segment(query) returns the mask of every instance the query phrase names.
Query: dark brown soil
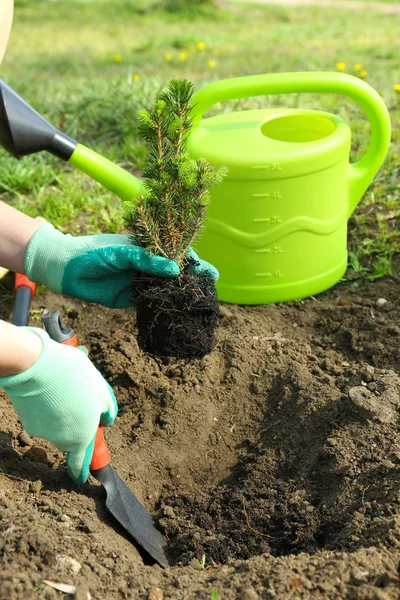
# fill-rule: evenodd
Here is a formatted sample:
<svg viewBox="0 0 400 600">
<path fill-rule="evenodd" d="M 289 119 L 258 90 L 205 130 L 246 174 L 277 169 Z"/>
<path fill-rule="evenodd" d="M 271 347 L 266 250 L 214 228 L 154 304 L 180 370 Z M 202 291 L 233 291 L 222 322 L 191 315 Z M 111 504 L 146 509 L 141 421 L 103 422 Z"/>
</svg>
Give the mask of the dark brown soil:
<svg viewBox="0 0 400 600">
<path fill-rule="evenodd" d="M 137 338 L 140 349 L 155 356 L 192 359 L 197 358 L 202 358 L 213 350 L 215 343 L 215 331 L 218 321 L 218 301 L 216 289 L 210 277 L 196 275 L 188 265 L 177 279 L 165 279 L 157 277 L 150 277 L 144 274 L 136 279 L 134 283 L 138 334 Z"/>
<path fill-rule="evenodd" d="M 27 439 L 8 399 L 1 394 L 0 461 L 0 600 L 54 600 L 65 596 L 42 583 L 44 579 L 78 586 L 77 599 L 85 598 L 88 589 L 94 599 L 210 599 L 214 587 L 220 600 L 399 599 L 400 574 L 400 316 L 398 279 L 386 278 L 373 283 L 347 282 L 313 299 L 278 306 L 244 307 L 222 305 L 216 347 L 210 355 L 196 361 L 156 360 L 138 349 L 130 311 L 114 311 L 46 293 L 34 299 L 32 316 L 38 320 L 43 309 L 60 309 L 66 325 L 73 326 L 98 367 L 114 388 L 121 410 L 114 426 L 105 432 L 115 468 L 168 534 L 174 567 L 145 566 L 134 545 L 107 513 L 101 489 L 94 479 L 78 488 L 68 479 L 63 455 L 45 441 Z M 9 319 L 11 309 L 4 290 L 0 316 Z M 204 553 L 205 569 L 199 565 Z"/>
</svg>

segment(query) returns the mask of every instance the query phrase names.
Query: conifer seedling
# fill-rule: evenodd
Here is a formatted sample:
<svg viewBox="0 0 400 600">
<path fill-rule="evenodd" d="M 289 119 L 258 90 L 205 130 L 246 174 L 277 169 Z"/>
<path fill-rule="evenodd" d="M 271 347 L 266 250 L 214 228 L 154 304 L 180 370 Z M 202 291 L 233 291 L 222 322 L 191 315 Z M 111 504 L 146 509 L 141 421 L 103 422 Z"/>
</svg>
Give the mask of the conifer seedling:
<svg viewBox="0 0 400 600">
<path fill-rule="evenodd" d="M 158 95 L 154 106 L 139 112 L 139 133 L 149 146 L 142 175 L 145 183 L 145 194 L 125 203 L 126 221 L 134 241 L 147 249 L 149 253 L 166 257 L 177 262 L 181 269 L 181 276 L 175 281 L 142 275 L 135 283 L 138 335 L 139 346 L 153 354 L 186 357 L 202 356 L 211 351 L 214 341 L 214 330 L 217 323 L 218 305 L 215 287 L 209 277 L 195 274 L 191 267 L 190 247 L 204 224 L 211 188 L 221 182 L 226 172 L 226 167 L 213 168 L 205 159 L 192 160 L 187 151 L 187 143 L 193 124 L 191 115 L 193 84 L 186 80 L 172 80 L 167 89 Z"/>
</svg>

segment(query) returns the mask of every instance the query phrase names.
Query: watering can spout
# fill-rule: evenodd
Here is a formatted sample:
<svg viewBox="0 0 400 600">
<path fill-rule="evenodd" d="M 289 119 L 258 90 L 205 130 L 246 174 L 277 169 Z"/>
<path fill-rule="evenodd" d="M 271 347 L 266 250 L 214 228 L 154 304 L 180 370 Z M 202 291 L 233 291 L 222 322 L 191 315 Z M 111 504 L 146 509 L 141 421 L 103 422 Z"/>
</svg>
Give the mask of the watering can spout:
<svg viewBox="0 0 400 600">
<path fill-rule="evenodd" d="M 35 110 L 7 84 L 0 79 L 0 144 L 13 156 L 19 159 L 24 156 L 43 151 L 47 151 L 74 166 L 100 183 L 123 200 L 127 200 L 142 193 L 144 189 L 142 181 L 106 158 L 80 144 L 76 141 L 58 130 Z"/>
</svg>

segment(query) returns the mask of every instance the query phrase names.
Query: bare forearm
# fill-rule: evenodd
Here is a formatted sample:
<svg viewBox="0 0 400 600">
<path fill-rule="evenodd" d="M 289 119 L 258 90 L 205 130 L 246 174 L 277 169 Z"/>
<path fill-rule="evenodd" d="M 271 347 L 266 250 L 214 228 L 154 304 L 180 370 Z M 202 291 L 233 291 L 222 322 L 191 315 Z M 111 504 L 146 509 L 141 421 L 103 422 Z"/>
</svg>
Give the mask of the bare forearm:
<svg viewBox="0 0 400 600">
<path fill-rule="evenodd" d="M 4 321 L 0 320 L 0 377 L 12 375 L 20 373 L 26 370 L 32 366 L 40 356 L 42 349 L 42 341 L 37 335 L 23 328 L 19 328 Z"/>
<path fill-rule="evenodd" d="M 21 273 L 25 273 L 24 262 L 26 250 L 30 240 L 35 232 L 41 225 L 41 223 L 0 201 L 0 265 L 14 271 Z"/>
<path fill-rule="evenodd" d="M 13 0 L 1 0 L 0 3 L 0 63 L 2 59 L 7 45 L 7 43 L 12 23 L 13 9 Z"/>
</svg>

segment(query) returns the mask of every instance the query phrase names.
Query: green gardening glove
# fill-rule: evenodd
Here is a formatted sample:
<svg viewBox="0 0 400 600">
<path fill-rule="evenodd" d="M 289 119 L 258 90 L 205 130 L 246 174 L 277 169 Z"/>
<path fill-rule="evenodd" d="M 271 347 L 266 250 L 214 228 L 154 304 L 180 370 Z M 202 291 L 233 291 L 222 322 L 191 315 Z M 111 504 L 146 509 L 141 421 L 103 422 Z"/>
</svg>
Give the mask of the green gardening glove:
<svg viewBox="0 0 400 600">
<path fill-rule="evenodd" d="M 114 421 L 118 411 L 116 400 L 112 389 L 86 355 L 79 349 L 57 343 L 50 338 L 46 332 L 38 328 L 26 327 L 41 338 L 43 343 L 42 353 L 35 363 L 27 370 L 19 374 L 0 378 L 0 385 L 8 395 L 25 429 L 31 436 L 44 438 L 50 441 L 60 450 L 67 453 L 67 463 L 69 475 L 77 483 L 83 483 L 87 480 L 94 447 L 94 443 L 99 423 L 105 426 L 111 425 Z"/>
<path fill-rule="evenodd" d="M 179 275 L 179 267 L 175 262 L 160 256 L 152 256 L 142 247 L 133 244 L 130 238 L 124 235 L 109 234 L 75 237 L 63 234 L 49 224 L 44 224 L 33 235 L 26 250 L 25 263 L 26 276 L 32 281 L 46 285 L 51 290 L 90 302 L 94 302 L 113 308 L 123 308 L 131 306 L 133 302 L 132 283 L 138 271 L 164 277 L 174 277 Z M 218 278 L 218 272 L 213 266 L 199 259 L 194 251 L 190 249 L 189 256 L 194 260 L 193 269 L 197 273 L 209 275 L 215 283 Z"/>
</svg>

